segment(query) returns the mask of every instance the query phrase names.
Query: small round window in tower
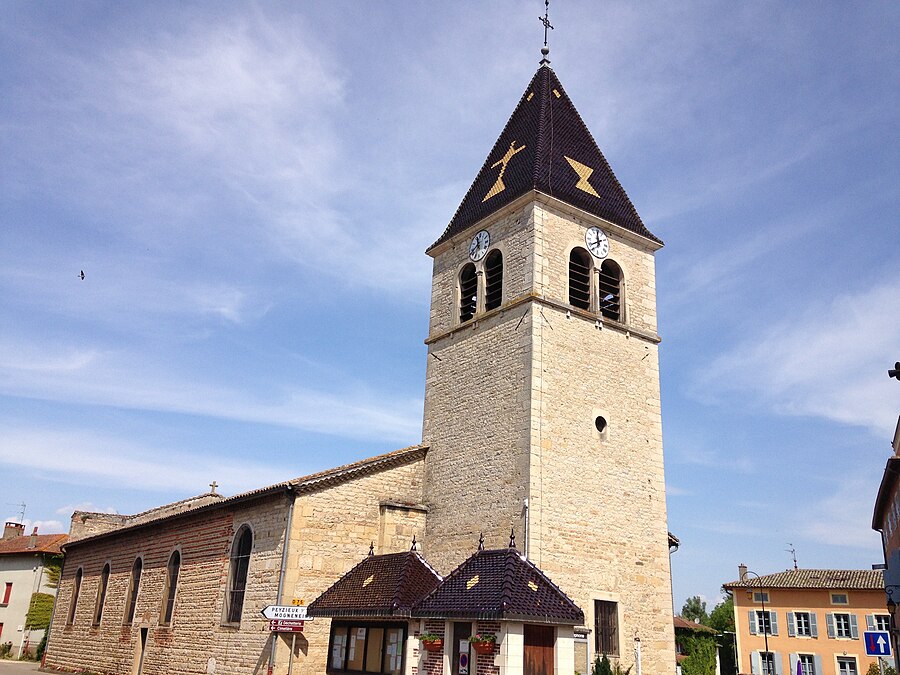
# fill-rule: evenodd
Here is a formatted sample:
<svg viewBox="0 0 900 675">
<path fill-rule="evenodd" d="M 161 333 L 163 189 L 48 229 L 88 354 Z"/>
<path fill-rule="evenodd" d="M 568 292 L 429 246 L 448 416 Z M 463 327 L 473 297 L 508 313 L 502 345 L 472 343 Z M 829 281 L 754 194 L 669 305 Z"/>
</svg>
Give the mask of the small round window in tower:
<svg viewBox="0 0 900 675">
<path fill-rule="evenodd" d="M 597 416 L 595 420 L 595 426 L 598 432 L 603 434 L 607 429 L 608 424 L 606 418 L 602 416 Z"/>
</svg>

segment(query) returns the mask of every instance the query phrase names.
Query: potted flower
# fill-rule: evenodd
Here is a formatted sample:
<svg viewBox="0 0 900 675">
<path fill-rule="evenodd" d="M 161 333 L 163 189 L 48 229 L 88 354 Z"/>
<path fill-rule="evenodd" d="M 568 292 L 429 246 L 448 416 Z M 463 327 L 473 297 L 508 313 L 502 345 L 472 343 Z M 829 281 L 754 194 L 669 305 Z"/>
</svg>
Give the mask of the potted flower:
<svg viewBox="0 0 900 675">
<path fill-rule="evenodd" d="M 441 650 L 443 646 L 443 640 L 442 636 L 432 633 L 424 633 L 419 635 L 419 639 L 427 651 L 433 652 L 437 652 Z"/>
<path fill-rule="evenodd" d="M 496 642 L 496 638 L 494 634 L 480 633 L 480 632 L 471 636 L 469 639 L 470 644 L 474 647 L 475 651 L 480 654 L 490 654 L 494 651 L 494 647 Z"/>
</svg>

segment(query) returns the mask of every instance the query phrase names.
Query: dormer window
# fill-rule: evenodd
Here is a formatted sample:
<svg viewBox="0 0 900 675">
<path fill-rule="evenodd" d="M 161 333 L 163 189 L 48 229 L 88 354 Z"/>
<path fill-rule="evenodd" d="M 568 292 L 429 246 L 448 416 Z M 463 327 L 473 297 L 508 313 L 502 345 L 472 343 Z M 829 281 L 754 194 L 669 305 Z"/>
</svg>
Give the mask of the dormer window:
<svg viewBox="0 0 900 675">
<path fill-rule="evenodd" d="M 485 294 L 485 310 L 491 310 L 498 307 L 502 304 L 503 260 L 502 253 L 498 250 L 494 249 L 487 256 L 485 263 L 485 281 L 486 285 Z"/>
<path fill-rule="evenodd" d="M 620 266 L 612 260 L 607 259 L 602 263 L 599 274 L 599 310 L 604 317 L 617 321 L 622 321 L 621 302 L 621 289 L 622 275 Z"/>
<path fill-rule="evenodd" d="M 575 307 L 586 310 L 590 310 L 590 283 L 591 263 L 589 253 L 581 247 L 572 249 L 569 259 L 569 303 Z"/>
<path fill-rule="evenodd" d="M 473 317 L 476 311 L 477 305 L 477 297 L 478 285 L 475 265 L 472 263 L 468 263 L 461 270 L 459 279 L 460 297 L 460 302 L 459 319 L 461 323 L 467 321 Z"/>
</svg>

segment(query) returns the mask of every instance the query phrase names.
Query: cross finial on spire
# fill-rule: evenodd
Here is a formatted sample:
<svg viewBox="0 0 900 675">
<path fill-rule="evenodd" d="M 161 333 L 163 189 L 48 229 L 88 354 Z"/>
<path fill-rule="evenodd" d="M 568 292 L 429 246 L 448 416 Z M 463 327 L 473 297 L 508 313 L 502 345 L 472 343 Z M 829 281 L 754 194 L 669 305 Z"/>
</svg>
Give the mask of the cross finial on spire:
<svg viewBox="0 0 900 675">
<path fill-rule="evenodd" d="M 417 551 L 417 543 L 415 534 L 414 533 L 412 540 L 411 551 Z"/>
<path fill-rule="evenodd" d="M 510 539 L 509 544 L 509 548 L 515 549 L 516 548 L 515 539 L 514 528 L 511 528 Z"/>
<path fill-rule="evenodd" d="M 484 538 L 483 533 L 480 533 L 480 536 L 478 544 L 478 551 L 483 551 L 484 549 Z"/>
<path fill-rule="evenodd" d="M 211 494 L 216 494 L 216 488 L 218 487 L 218 483 L 214 480 L 209 484 L 211 489 Z"/>
<path fill-rule="evenodd" d="M 540 63 L 542 65 L 549 64 L 550 62 L 548 58 L 549 53 L 548 40 L 548 30 L 554 29 L 549 20 L 549 0 L 545 0 L 545 15 L 542 17 L 538 17 L 544 27 L 544 44 L 541 50 L 543 57 Z"/>
</svg>

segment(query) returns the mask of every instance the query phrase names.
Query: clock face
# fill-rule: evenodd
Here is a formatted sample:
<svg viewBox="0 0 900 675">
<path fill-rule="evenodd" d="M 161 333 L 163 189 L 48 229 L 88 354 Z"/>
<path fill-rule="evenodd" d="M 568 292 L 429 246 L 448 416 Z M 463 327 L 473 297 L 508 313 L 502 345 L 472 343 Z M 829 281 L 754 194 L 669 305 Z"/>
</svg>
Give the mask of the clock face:
<svg viewBox="0 0 900 675">
<path fill-rule="evenodd" d="M 603 231 L 597 227 L 591 227 L 586 231 L 585 238 L 585 242 L 592 255 L 599 259 L 606 258 L 609 253 L 609 240 Z"/>
<path fill-rule="evenodd" d="M 469 247 L 469 256 L 472 261 L 479 261 L 484 257 L 490 244 L 490 236 L 488 232 L 484 230 L 477 233 L 473 238 Z"/>
</svg>

